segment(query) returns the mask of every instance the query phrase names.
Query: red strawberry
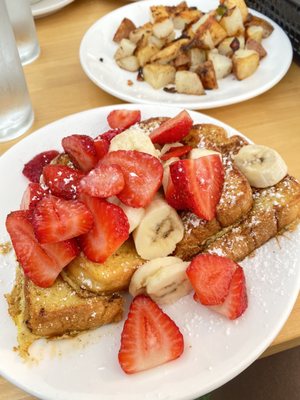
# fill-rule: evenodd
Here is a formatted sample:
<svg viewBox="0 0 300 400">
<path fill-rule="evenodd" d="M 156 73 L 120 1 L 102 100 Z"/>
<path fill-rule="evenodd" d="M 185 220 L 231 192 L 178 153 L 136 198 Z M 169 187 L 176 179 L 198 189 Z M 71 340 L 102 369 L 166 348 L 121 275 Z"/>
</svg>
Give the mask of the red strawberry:
<svg viewBox="0 0 300 400">
<path fill-rule="evenodd" d="M 171 143 L 182 140 L 186 136 L 187 136 L 191 128 L 192 128 L 193 122 L 187 111 L 182 111 L 176 116 L 168 120 L 163 123 L 157 128 L 151 132 L 149 136 L 153 143 L 157 143 L 162 145 L 167 143 Z"/>
<path fill-rule="evenodd" d="M 110 142 L 117 134 L 121 133 L 121 129 L 113 129 L 101 134 L 94 139 L 94 143 L 96 150 L 98 158 L 99 159 L 103 158 L 108 152 L 110 144 Z"/>
<path fill-rule="evenodd" d="M 68 241 L 44 245 L 39 244 L 34 234 L 33 227 L 29 219 L 30 211 L 16 211 L 8 214 L 6 221 L 6 226 L 7 230 L 10 235 L 17 259 L 22 267 L 26 275 L 37 285 L 43 287 L 48 287 L 52 285 L 62 269 L 78 255 L 78 248 L 74 241 Z"/>
<path fill-rule="evenodd" d="M 80 191 L 94 197 L 98 197 L 105 198 L 118 194 L 124 187 L 125 183 L 123 175 L 121 168 L 117 165 L 111 165 L 107 164 L 99 163 L 97 167 L 89 172 L 88 175 L 83 178 L 80 183 Z"/>
<path fill-rule="evenodd" d="M 127 319 L 124 324 L 123 330 L 121 336 L 121 345 L 118 356 L 119 362 L 122 369 L 128 374 L 130 374 L 146 370 L 176 359 L 183 353 L 184 347 L 184 339 L 179 329 L 172 319 L 159 308 L 159 306 L 148 297 L 143 295 L 139 295 L 132 301 Z"/>
<path fill-rule="evenodd" d="M 219 203 L 223 187 L 224 179 L 224 169 L 219 156 L 214 154 L 195 159 L 190 159 L 180 160 L 171 164 L 170 169 L 171 178 L 176 190 L 180 193 L 186 208 L 193 212 L 199 217 L 208 220 L 212 220 L 215 216 L 217 204 Z"/>
<path fill-rule="evenodd" d="M 161 162 L 155 157 L 149 154 L 133 150 L 126 151 L 124 150 L 109 152 L 102 161 L 106 163 L 118 165 L 121 169 L 124 176 L 125 184 L 125 188 L 116 196 L 125 204 L 134 207 L 146 207 L 152 200 L 160 186 L 162 181 L 163 169 Z"/>
<path fill-rule="evenodd" d="M 173 183 L 171 177 L 170 172 L 168 172 L 164 171 L 164 174 L 168 174 L 169 175 L 165 178 L 167 183 L 164 187 L 165 193 L 165 198 L 169 205 L 178 210 L 181 210 L 186 208 L 185 198 L 183 197 L 181 192 L 177 190 L 177 189 Z M 168 168 L 170 167 L 165 167 Z"/>
<path fill-rule="evenodd" d="M 209 254 L 200 254 L 193 259 L 186 271 L 188 277 L 196 293 L 197 299 L 204 305 L 217 305 L 223 303 L 228 294 L 232 278 L 238 266 L 235 262 L 228 258 Z"/>
<path fill-rule="evenodd" d="M 44 167 L 43 172 L 43 176 L 45 183 L 49 188 L 52 194 L 66 199 L 75 199 L 77 194 L 77 190 L 79 185 L 80 180 L 85 176 L 81 171 L 71 168 L 65 165 L 60 165 L 48 165 Z"/>
<path fill-rule="evenodd" d="M 171 147 L 166 153 L 161 156 L 161 160 L 165 161 L 173 157 L 180 157 L 186 154 L 192 150 L 192 146 L 187 145 L 185 146 L 181 146 Z"/>
<path fill-rule="evenodd" d="M 65 151 L 70 157 L 73 163 L 84 172 L 88 172 L 96 166 L 98 158 L 94 142 L 92 138 L 86 135 L 71 135 L 62 139 L 62 145 Z"/>
<path fill-rule="evenodd" d="M 34 210 L 32 222 L 37 239 L 41 243 L 53 243 L 73 238 L 88 232 L 93 227 L 93 216 L 86 206 L 78 200 L 65 200 L 52 195 L 48 195 L 39 202 Z"/>
<path fill-rule="evenodd" d="M 45 189 L 38 183 L 33 182 L 29 183 L 23 195 L 21 202 L 20 208 L 23 210 L 28 210 L 28 209 L 32 210 L 41 199 L 49 193 L 49 189 Z"/>
<path fill-rule="evenodd" d="M 225 316 L 231 320 L 235 319 L 242 315 L 247 308 L 248 304 L 248 300 L 247 295 L 245 278 L 243 269 L 239 266 L 238 266 L 233 276 L 230 286 L 228 295 L 223 303 L 224 304 L 208 307 L 213 310 Z"/>
<path fill-rule="evenodd" d="M 111 128 L 124 130 L 128 128 L 136 123 L 140 122 L 141 118 L 141 112 L 138 110 L 128 110 L 122 109 L 124 110 L 115 110 L 111 112 L 110 113 L 107 118 L 108 123 Z"/>
<path fill-rule="evenodd" d="M 59 153 L 59 152 L 54 150 L 50 150 L 50 151 L 43 152 L 35 156 L 35 157 L 25 164 L 22 172 L 24 176 L 28 178 L 31 182 L 34 182 L 39 183 L 41 174 L 42 174 L 43 167 L 51 162 L 51 160 L 55 158 Z"/>
<path fill-rule="evenodd" d="M 87 206 L 93 215 L 94 219 L 94 225 L 90 231 L 79 239 L 80 241 L 81 247 L 86 256 L 92 261 L 102 263 L 120 247 L 129 237 L 129 224 L 128 219 L 124 212 L 121 208 L 102 199 L 88 196 L 82 194 L 80 198 Z"/>
</svg>

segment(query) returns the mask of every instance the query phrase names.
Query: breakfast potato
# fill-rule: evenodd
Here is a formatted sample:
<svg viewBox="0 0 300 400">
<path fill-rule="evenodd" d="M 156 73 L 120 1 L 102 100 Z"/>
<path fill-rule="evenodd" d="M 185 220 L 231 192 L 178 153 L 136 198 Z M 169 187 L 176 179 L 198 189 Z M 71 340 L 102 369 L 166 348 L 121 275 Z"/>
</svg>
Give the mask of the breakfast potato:
<svg viewBox="0 0 300 400">
<path fill-rule="evenodd" d="M 186 70 L 187 68 L 188 70 L 190 63 L 191 65 L 191 60 L 188 52 L 186 52 L 180 51 L 177 56 L 173 62 L 173 64 L 175 67 L 177 69 L 184 66 Z"/>
<path fill-rule="evenodd" d="M 145 36 L 149 37 L 152 33 L 152 31 L 153 27 L 151 23 L 147 23 L 142 26 L 130 32 L 129 37 L 129 38 L 133 43 L 137 43 Z"/>
<path fill-rule="evenodd" d="M 132 55 L 132 56 L 125 57 L 116 61 L 119 66 L 123 69 L 132 72 L 137 72 L 140 66 L 138 62 L 138 60 L 136 56 Z"/>
<path fill-rule="evenodd" d="M 267 21 L 259 17 L 249 14 L 248 17 L 247 22 L 246 20 L 245 25 L 247 28 L 251 26 L 260 26 L 263 30 L 263 38 L 266 38 L 270 36 L 274 29 L 272 25 Z"/>
<path fill-rule="evenodd" d="M 240 43 L 237 37 L 227 37 L 219 44 L 218 49 L 219 54 L 221 54 L 225 56 L 230 57 L 233 55 L 234 51 L 238 50 L 240 47 Z"/>
<path fill-rule="evenodd" d="M 225 15 L 221 18 L 220 23 L 222 27 L 226 30 L 227 34 L 226 36 L 236 36 L 244 32 L 245 28 L 244 27 L 242 15 L 240 9 L 237 7 L 228 10 Z"/>
<path fill-rule="evenodd" d="M 188 43 L 190 41 L 187 39 L 180 39 L 173 42 L 166 47 L 161 50 L 157 53 L 151 58 L 151 62 L 153 62 L 161 64 L 168 64 L 168 63 L 176 58 L 182 46 Z"/>
<path fill-rule="evenodd" d="M 188 94 L 195 95 L 201 95 L 205 94 L 205 92 L 201 81 L 199 77 L 196 73 L 189 71 L 177 71 L 175 77 L 175 88 L 178 93 Z"/>
<path fill-rule="evenodd" d="M 114 35 L 113 40 L 114 41 L 117 43 L 121 42 L 122 39 L 126 39 L 129 38 L 130 32 L 131 32 L 136 29 L 136 27 L 134 23 L 129 19 L 128 18 L 124 18 L 118 28 Z"/>
<path fill-rule="evenodd" d="M 257 52 L 253 50 L 249 50 L 243 49 L 244 50 L 239 50 L 234 54 L 232 59 L 233 65 L 233 72 L 238 80 L 242 80 L 252 75 L 256 70 L 259 64 L 259 56 Z"/>
<path fill-rule="evenodd" d="M 174 25 L 172 19 L 168 18 L 161 21 L 157 22 L 153 25 L 153 33 L 156 37 L 160 39 L 167 38 L 174 30 Z"/>
<path fill-rule="evenodd" d="M 155 36 L 154 35 L 150 35 L 148 38 L 148 43 L 149 45 L 153 45 L 159 49 L 160 50 L 165 44 L 165 40 L 163 39 L 159 39 Z"/>
<path fill-rule="evenodd" d="M 175 29 L 183 30 L 186 26 L 191 24 L 200 19 L 203 14 L 200 10 L 194 9 L 185 9 L 180 12 L 174 16 L 173 21 Z"/>
<path fill-rule="evenodd" d="M 124 39 L 126 38 L 122 39 L 116 52 L 114 57 L 116 60 L 133 55 L 134 52 L 136 48 L 136 44 L 135 44 L 128 39 Z"/>
<path fill-rule="evenodd" d="M 263 46 L 258 42 L 252 39 L 248 38 L 246 42 L 246 49 L 249 50 L 253 50 L 257 52 L 259 56 L 260 59 L 266 56 L 267 54 L 267 53 Z"/>
<path fill-rule="evenodd" d="M 208 30 L 210 34 L 212 40 L 213 46 L 214 47 L 220 43 L 227 35 L 226 31 L 225 30 L 216 20 L 213 16 L 209 15 L 205 20 L 204 22 L 200 24 L 195 32 L 195 37 L 202 37 L 204 33 Z"/>
<path fill-rule="evenodd" d="M 218 88 L 218 85 L 216 75 L 213 64 L 211 60 L 209 60 L 198 66 L 198 67 L 195 71 L 199 76 L 201 81 L 204 88 L 209 90 Z"/>
<path fill-rule="evenodd" d="M 245 39 L 244 35 L 239 35 L 238 37 L 237 35 L 237 39 L 239 40 L 240 47 L 238 48 L 243 49 L 245 48 Z"/>
<path fill-rule="evenodd" d="M 253 26 L 249 26 L 246 30 L 246 37 L 249 38 L 250 38 L 260 43 L 261 43 L 263 36 L 263 29 L 261 26 L 251 25 Z"/>
<path fill-rule="evenodd" d="M 231 9 L 235 7 L 238 7 L 240 10 L 242 17 L 244 23 L 247 19 L 248 13 L 249 13 L 248 8 L 244 0 L 221 0 L 220 3 L 221 4 L 225 6 L 229 9 Z"/>
<path fill-rule="evenodd" d="M 171 17 L 171 13 L 169 7 L 161 5 L 157 6 L 152 6 L 150 7 L 151 15 L 153 23 L 159 22 Z"/>
<path fill-rule="evenodd" d="M 190 47 L 196 47 L 203 50 L 210 50 L 214 48 L 214 43 L 210 32 L 207 28 L 205 31 L 199 32 L 196 33 L 190 44 Z"/>
<path fill-rule="evenodd" d="M 150 60 L 155 54 L 159 52 L 159 50 L 155 45 L 151 44 L 148 45 L 139 49 L 135 54 L 135 56 L 136 56 L 140 66 L 143 66 L 150 61 Z"/>
<path fill-rule="evenodd" d="M 143 72 L 144 80 L 151 85 L 154 89 L 158 89 L 163 87 L 169 84 L 174 83 L 176 70 L 173 66 L 169 65 L 153 64 L 148 64 L 143 67 Z"/>
<path fill-rule="evenodd" d="M 217 80 L 218 79 L 222 79 L 229 75 L 231 73 L 232 69 L 232 61 L 230 58 L 218 53 L 217 51 L 210 51 L 208 54 L 208 60 L 212 62 L 213 64 Z"/>
<path fill-rule="evenodd" d="M 205 51 L 198 48 L 193 48 L 189 50 L 189 55 L 190 59 L 191 67 L 200 65 L 201 64 L 206 61 L 206 53 Z"/>
</svg>

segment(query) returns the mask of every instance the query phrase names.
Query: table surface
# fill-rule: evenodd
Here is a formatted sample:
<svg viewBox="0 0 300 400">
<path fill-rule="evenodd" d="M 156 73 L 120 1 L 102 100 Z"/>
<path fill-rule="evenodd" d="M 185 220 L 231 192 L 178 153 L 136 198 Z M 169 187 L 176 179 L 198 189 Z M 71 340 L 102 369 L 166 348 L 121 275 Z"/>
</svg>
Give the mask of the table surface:
<svg viewBox="0 0 300 400">
<path fill-rule="evenodd" d="M 41 127 L 64 116 L 88 109 L 100 106 L 123 103 L 120 100 L 104 92 L 92 83 L 86 76 L 80 66 L 78 54 L 81 38 L 90 25 L 102 16 L 116 8 L 126 4 L 126 1 L 116 0 L 76 0 L 74 3 L 49 16 L 35 20 L 41 49 L 41 56 L 35 62 L 25 67 L 25 73 L 35 114 L 35 122 L 28 134 Z M 300 179 L 300 165 L 299 161 L 300 139 L 300 68 L 298 63 L 294 61 L 289 71 L 282 81 L 269 91 L 252 100 L 221 108 L 204 111 L 209 116 L 219 119 L 242 132 L 255 142 L 271 146 L 279 151 L 288 164 L 290 173 Z M 281 332 L 262 356 L 270 355 L 300 344 L 300 295 L 290 316 Z M 32 396 L 28 395 L 0 377 L 0 400 L 33 400 Z M 4 152 L 19 140 L 0 144 L 0 155 Z"/>
</svg>

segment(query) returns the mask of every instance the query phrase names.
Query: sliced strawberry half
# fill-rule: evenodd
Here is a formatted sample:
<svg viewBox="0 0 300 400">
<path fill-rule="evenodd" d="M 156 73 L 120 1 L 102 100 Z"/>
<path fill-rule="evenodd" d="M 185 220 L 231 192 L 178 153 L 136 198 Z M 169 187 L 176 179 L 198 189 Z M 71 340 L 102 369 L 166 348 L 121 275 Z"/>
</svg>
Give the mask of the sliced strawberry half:
<svg viewBox="0 0 300 400">
<path fill-rule="evenodd" d="M 115 110 L 109 113 L 108 117 L 107 118 L 108 123 L 111 128 L 116 129 L 124 130 L 128 128 L 136 123 L 140 122 L 141 118 L 141 112 L 138 110 L 128 110 L 122 109 L 124 110 Z"/>
<path fill-rule="evenodd" d="M 123 131 L 119 129 L 113 129 L 99 135 L 94 139 L 94 143 L 96 150 L 98 158 L 99 159 L 101 159 L 108 153 L 111 140 L 117 135 Z"/>
<path fill-rule="evenodd" d="M 97 152 L 95 147 L 94 140 L 90 137 L 86 135 L 75 135 L 66 136 L 62 141 L 62 145 L 65 151 L 69 156 L 74 164 L 76 166 L 84 172 L 88 172 L 96 166 L 98 159 Z"/>
<path fill-rule="evenodd" d="M 25 273 L 37 286 L 46 287 L 50 287 L 53 283 L 63 268 L 77 256 L 79 249 L 74 241 L 68 241 L 52 244 L 43 245 L 39 244 L 35 236 L 32 224 L 29 219 L 30 211 L 16 211 L 8 214 L 6 221 L 6 226 L 7 230 L 10 235 L 17 259 L 22 267 Z"/>
<path fill-rule="evenodd" d="M 149 369 L 176 359 L 183 353 L 184 347 L 184 339 L 179 329 L 173 320 L 159 308 L 159 306 L 148 297 L 143 295 L 139 295 L 132 301 L 127 319 L 124 324 L 123 330 L 121 336 L 121 345 L 118 356 L 119 362 L 121 367 L 127 374 L 131 374 Z"/>
<path fill-rule="evenodd" d="M 182 111 L 176 116 L 168 120 L 163 123 L 157 128 L 152 131 L 149 136 L 153 143 L 157 143 L 163 145 L 163 144 L 176 142 L 182 140 L 186 136 L 187 136 L 193 124 L 193 121 L 187 112 L 188 111 Z"/>
<path fill-rule="evenodd" d="M 181 192 L 177 189 L 173 183 L 170 173 L 171 172 L 164 171 L 164 174 L 168 174 L 169 175 L 165 177 L 162 179 L 166 179 L 166 183 L 164 187 L 165 195 L 166 200 L 170 206 L 178 210 L 181 210 L 187 208 L 184 195 L 183 197 Z"/>
<path fill-rule="evenodd" d="M 31 182 L 35 182 L 39 184 L 41 173 L 42 175 L 43 167 L 51 162 L 59 153 L 59 152 L 55 150 L 51 150 L 49 151 L 43 152 L 35 156 L 35 157 L 25 164 L 22 172 L 24 176 L 28 178 Z"/>
<path fill-rule="evenodd" d="M 243 269 L 239 266 L 238 266 L 232 278 L 231 283 L 229 289 L 229 293 L 225 300 L 222 304 L 208 307 L 211 309 L 223 315 L 232 321 L 242 315 L 247 308 L 248 304 L 245 275 Z"/>
<path fill-rule="evenodd" d="M 81 202 L 77 200 L 65 200 L 51 195 L 46 196 L 36 206 L 33 213 L 33 219 L 32 221 L 35 233 L 37 238 L 40 243 L 52 243 L 74 238 L 87 232 L 93 227 L 93 216 L 87 207 Z"/>
<path fill-rule="evenodd" d="M 232 278 L 238 266 L 234 261 L 228 258 L 209 254 L 200 254 L 193 259 L 186 271 L 188 277 L 196 293 L 197 299 L 204 305 L 217 305 L 223 303 L 228 294 Z"/>
<path fill-rule="evenodd" d="M 94 225 L 90 231 L 79 239 L 81 247 L 86 256 L 92 261 L 102 263 L 120 247 L 129 237 L 129 224 L 128 219 L 123 210 L 118 206 L 110 203 L 102 199 L 82 194 L 80 198 L 90 210 L 94 218 Z"/>
<path fill-rule="evenodd" d="M 116 196 L 125 204 L 132 207 L 146 207 L 152 200 L 161 185 L 163 172 L 163 168 L 161 162 L 155 157 L 149 154 L 133 150 L 121 150 L 108 153 L 103 160 L 105 163 L 118 165 L 121 169 L 124 177 L 125 183 L 124 189 Z"/>
<path fill-rule="evenodd" d="M 56 196 L 61 197 L 65 199 L 76 199 L 77 193 L 78 188 L 80 180 L 85 176 L 81 171 L 71 168 L 65 165 L 60 165 L 48 165 L 44 167 L 43 172 L 43 176 L 45 183 L 49 188 L 52 194 Z"/>
<path fill-rule="evenodd" d="M 108 197 L 113 196 L 121 192 L 124 188 L 125 183 L 123 174 L 121 168 L 117 165 L 111 165 L 107 164 L 99 163 L 97 167 L 93 169 L 81 180 L 80 185 L 80 191 L 94 197 L 101 197 L 105 198 Z"/>
<path fill-rule="evenodd" d="M 166 161 L 174 157 L 180 157 L 187 154 L 188 153 L 192 150 L 192 146 L 186 145 L 185 146 L 181 146 L 171 147 L 168 152 L 167 152 L 161 156 L 161 160 Z"/>
<path fill-rule="evenodd" d="M 190 159 L 180 160 L 171 164 L 170 167 L 170 173 L 172 181 L 178 193 L 180 193 L 185 207 L 197 215 L 197 216 L 206 220 L 212 220 L 215 216 L 217 204 L 218 204 L 222 193 L 224 178 L 224 169 L 219 156 L 214 154 L 195 159 Z"/>
<path fill-rule="evenodd" d="M 21 202 L 20 208 L 23 210 L 29 210 L 27 209 L 33 210 L 37 203 L 44 197 L 48 194 L 49 194 L 49 190 L 48 188 L 44 188 L 38 183 L 32 182 L 30 183 L 29 183 L 23 195 Z"/>
</svg>

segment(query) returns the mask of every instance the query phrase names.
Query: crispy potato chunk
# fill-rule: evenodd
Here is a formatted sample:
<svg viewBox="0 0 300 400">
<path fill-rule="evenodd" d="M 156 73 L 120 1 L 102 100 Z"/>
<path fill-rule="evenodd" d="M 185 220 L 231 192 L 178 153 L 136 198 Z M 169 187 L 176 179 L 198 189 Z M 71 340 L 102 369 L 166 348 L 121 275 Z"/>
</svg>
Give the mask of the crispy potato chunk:
<svg viewBox="0 0 300 400">
<path fill-rule="evenodd" d="M 176 58 L 182 46 L 188 43 L 190 41 L 187 39 L 179 39 L 169 45 L 161 50 L 157 53 L 151 58 L 151 62 L 153 62 L 163 64 L 168 64 L 168 63 Z"/>
<path fill-rule="evenodd" d="M 145 81 L 151 85 L 154 89 L 158 89 L 163 87 L 169 84 L 174 83 L 176 70 L 173 66 L 169 65 L 153 64 L 148 64 L 143 67 L 143 73 Z"/>
<path fill-rule="evenodd" d="M 121 42 L 122 39 L 126 39 L 129 38 L 130 32 L 131 32 L 136 29 L 136 27 L 134 23 L 129 19 L 128 18 L 124 18 L 121 23 L 114 35 L 113 40 L 114 41 L 117 43 Z"/>
<path fill-rule="evenodd" d="M 232 59 L 233 63 L 233 72 L 238 80 L 242 80 L 252 75 L 256 70 L 259 64 L 259 56 L 257 52 L 253 50 L 246 50 L 242 49 L 244 50 L 238 50 L 234 55 Z"/>
<path fill-rule="evenodd" d="M 249 14 L 246 22 L 245 25 L 248 29 L 249 26 L 259 26 L 263 28 L 263 38 L 266 38 L 270 36 L 274 29 L 272 25 L 267 21 L 259 17 Z"/>
<path fill-rule="evenodd" d="M 212 48 L 219 44 L 227 35 L 227 34 L 224 28 L 218 23 L 214 17 L 208 14 L 201 20 L 205 22 L 203 22 L 199 21 L 200 25 L 195 24 L 192 28 L 195 34 L 195 37 L 200 38 L 202 38 L 204 34 L 208 31 L 209 31 L 212 42 L 213 47 L 209 47 Z"/>
<path fill-rule="evenodd" d="M 173 64 L 177 70 L 178 66 L 179 67 L 187 66 L 185 67 L 188 68 L 191 62 L 191 60 L 189 54 L 186 52 L 184 52 L 180 51 L 177 56 L 173 62 Z"/>
<path fill-rule="evenodd" d="M 225 56 L 220 54 L 216 51 L 210 51 L 208 55 L 208 60 L 210 60 L 213 64 L 217 80 L 218 79 L 222 79 L 224 78 L 231 73 L 232 69 L 232 60 L 229 58 Z"/>
<path fill-rule="evenodd" d="M 201 81 L 199 77 L 196 73 L 189 71 L 178 71 L 176 72 L 175 81 L 175 87 L 177 92 L 179 93 L 195 95 L 201 95 L 205 94 L 205 92 Z"/>
<path fill-rule="evenodd" d="M 131 72 L 134 72 L 138 70 L 140 66 L 138 62 L 138 61 L 137 57 L 136 57 L 132 55 L 132 56 L 125 57 L 121 59 L 117 60 L 117 63 L 121 68 Z"/>
<path fill-rule="evenodd" d="M 249 13 L 248 8 L 244 0 L 221 0 L 220 3 L 223 4 L 229 9 L 236 7 L 238 7 L 240 10 L 242 17 L 244 23 L 247 19 L 248 13 Z"/>
<path fill-rule="evenodd" d="M 195 72 L 199 75 L 201 81 L 204 88 L 209 90 L 218 88 L 218 85 L 216 75 L 212 61 L 211 62 L 210 60 L 205 62 L 198 67 Z"/>
<path fill-rule="evenodd" d="M 205 51 L 198 48 L 193 48 L 189 50 L 190 62 L 191 60 L 191 66 L 197 66 L 201 64 L 206 61 L 206 55 Z"/>
<path fill-rule="evenodd" d="M 151 44 L 148 45 L 138 50 L 135 55 L 136 55 L 137 58 L 140 66 L 143 66 L 150 61 L 150 60 L 155 54 L 159 52 L 159 49 L 155 46 Z"/>
<path fill-rule="evenodd" d="M 137 44 L 142 38 L 146 36 L 149 37 L 152 33 L 152 31 L 153 27 L 151 23 L 147 23 L 142 26 L 130 32 L 129 37 L 129 38 L 132 42 Z"/>
<path fill-rule="evenodd" d="M 186 26 L 191 24 L 195 22 L 200 19 L 203 14 L 200 10 L 194 9 L 186 9 L 188 10 L 183 10 L 174 16 L 173 21 L 175 29 L 183 30 Z"/>
<path fill-rule="evenodd" d="M 250 38 L 248 38 L 246 44 L 246 49 L 249 50 L 253 50 L 257 52 L 259 56 L 260 59 L 266 56 L 267 54 L 267 53 L 263 46 L 258 42 Z"/>
<path fill-rule="evenodd" d="M 233 55 L 234 51 L 238 50 L 240 47 L 240 43 L 237 37 L 227 37 L 219 44 L 218 49 L 219 54 L 221 54 L 225 56 L 230 57 Z"/>
<path fill-rule="evenodd" d="M 152 19 L 154 23 L 162 21 L 170 17 L 171 15 L 170 11 L 167 6 L 160 5 L 158 6 L 151 6 L 150 8 Z"/>
<path fill-rule="evenodd" d="M 136 45 L 128 39 L 122 39 L 120 43 L 119 47 L 116 52 L 114 57 L 116 60 L 133 55 L 134 51 L 135 51 Z"/>
<path fill-rule="evenodd" d="M 253 26 L 249 26 L 246 30 L 246 34 L 247 38 L 250 38 L 260 43 L 261 43 L 263 36 L 263 29 L 261 26 L 251 25 Z"/>
<path fill-rule="evenodd" d="M 224 15 L 220 21 L 221 26 L 226 30 L 228 36 L 236 36 L 244 32 L 245 28 L 244 27 L 242 16 L 240 9 L 236 6 L 235 8 L 228 10 L 228 12 Z"/>
<path fill-rule="evenodd" d="M 153 25 L 153 33 L 156 37 L 160 39 L 167 38 L 174 30 L 174 25 L 172 19 L 168 18 L 161 21 L 157 22 Z"/>
</svg>

